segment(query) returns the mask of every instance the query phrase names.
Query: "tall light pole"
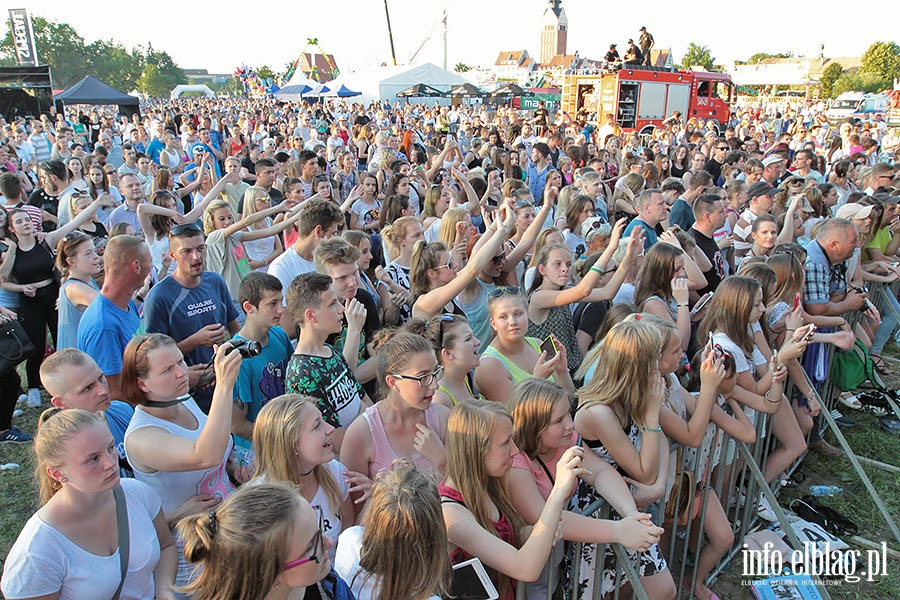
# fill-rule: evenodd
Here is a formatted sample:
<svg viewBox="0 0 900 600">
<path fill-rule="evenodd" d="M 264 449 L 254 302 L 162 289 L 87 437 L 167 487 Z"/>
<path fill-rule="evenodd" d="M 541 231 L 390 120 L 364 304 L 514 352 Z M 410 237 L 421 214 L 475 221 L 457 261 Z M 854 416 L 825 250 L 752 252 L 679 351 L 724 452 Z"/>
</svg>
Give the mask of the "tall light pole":
<svg viewBox="0 0 900 600">
<path fill-rule="evenodd" d="M 394 67 L 397 63 L 392 32 L 388 4 L 388 0 L 384 0 L 384 4 L 387 24 L 390 43 L 393 63 Z"/>
</svg>

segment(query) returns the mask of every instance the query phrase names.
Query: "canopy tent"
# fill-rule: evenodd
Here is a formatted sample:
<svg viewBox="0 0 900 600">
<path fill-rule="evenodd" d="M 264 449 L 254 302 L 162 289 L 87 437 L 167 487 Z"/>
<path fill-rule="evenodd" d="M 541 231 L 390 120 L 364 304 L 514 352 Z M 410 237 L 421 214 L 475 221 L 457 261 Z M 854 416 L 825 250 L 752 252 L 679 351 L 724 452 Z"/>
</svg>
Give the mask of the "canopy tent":
<svg viewBox="0 0 900 600">
<path fill-rule="evenodd" d="M 534 93 L 523 88 L 514 82 L 508 82 L 490 93 L 490 97 L 529 97 L 534 96 Z"/>
<path fill-rule="evenodd" d="M 452 88 L 443 94 L 444 96 L 450 98 L 456 97 L 467 98 L 482 98 L 488 96 L 488 93 L 469 82 L 465 82 Z"/>
<path fill-rule="evenodd" d="M 393 104 L 403 97 L 397 94 L 419 83 L 440 89 L 446 89 L 467 81 L 458 74 L 442 69 L 431 63 L 424 63 L 419 65 L 391 66 L 378 67 L 342 74 L 327 85 L 337 88 L 341 85 L 362 92 L 359 101 L 365 104 L 378 101 L 388 101 Z M 441 104 L 448 104 L 450 99 L 435 97 L 436 101 Z"/>
<path fill-rule="evenodd" d="M 305 98 L 317 98 L 326 95 L 330 90 L 330 88 L 324 84 L 320 83 L 316 83 L 310 90 L 302 95 Z"/>
<path fill-rule="evenodd" d="M 55 95 L 55 100 L 66 105 L 105 105 L 114 104 L 119 106 L 119 112 L 128 115 L 139 113 L 139 99 L 119 91 L 113 88 L 91 76 L 86 77 L 65 91 Z"/>
<path fill-rule="evenodd" d="M 311 88 L 319 83 L 305 76 L 305 74 L 299 69 L 297 69 L 291 78 L 283 84 L 282 89 L 293 86 L 306 86 Z"/>
<path fill-rule="evenodd" d="M 418 83 L 396 94 L 397 97 L 402 98 L 427 97 L 443 97 L 443 92 L 427 84 L 422 83 Z"/>
<path fill-rule="evenodd" d="M 340 98 L 357 96 L 361 95 L 361 92 L 351 90 L 351 89 L 341 83 L 338 87 L 334 87 L 333 82 L 330 82 L 332 89 L 322 94 L 322 96 L 327 97 L 342 97 Z"/>
<path fill-rule="evenodd" d="M 298 102 L 302 100 L 302 95 L 308 92 L 312 89 L 312 86 L 304 84 L 299 84 L 295 85 L 291 85 L 283 87 L 277 92 L 274 95 L 278 101 L 287 102 Z"/>
</svg>

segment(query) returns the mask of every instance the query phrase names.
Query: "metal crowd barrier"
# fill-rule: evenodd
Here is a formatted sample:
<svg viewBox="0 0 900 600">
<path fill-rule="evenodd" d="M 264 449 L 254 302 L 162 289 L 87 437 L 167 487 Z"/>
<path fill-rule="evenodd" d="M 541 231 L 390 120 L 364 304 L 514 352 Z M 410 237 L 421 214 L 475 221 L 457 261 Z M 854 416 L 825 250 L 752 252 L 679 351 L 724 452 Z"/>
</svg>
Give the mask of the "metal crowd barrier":
<svg viewBox="0 0 900 600">
<path fill-rule="evenodd" d="M 787 520 L 786 511 L 778 504 L 779 482 L 769 485 L 764 476 L 768 457 L 775 445 L 772 415 L 757 413 L 757 442 L 750 444 L 736 440 L 714 425 L 710 426 L 701 444 L 710 447 L 708 467 L 697 463 L 706 453 L 697 449 L 694 463 L 684 466 L 696 473 L 707 472 L 701 497 L 676 498 L 675 518 L 686 504 L 688 515 L 693 514 L 694 502 L 700 503 L 697 515 L 684 526 L 662 521 L 662 507 L 654 521 L 667 529 L 660 546 L 676 585 L 678 598 L 692 598 L 691 590 L 696 583 L 695 564 L 702 548 L 711 489 L 716 491 L 734 535 L 734 544 L 709 574 L 705 585 L 711 586 L 742 550 L 746 535 L 769 526 L 756 515 L 757 500 L 760 494 L 766 497 L 793 548 L 803 547 Z M 900 529 L 863 468 L 864 464 L 900 473 L 900 467 L 856 455 L 829 412 L 837 405 L 838 391 L 827 375 L 823 381 L 812 381 L 805 370 L 806 386 L 814 390 L 822 408 L 813 429 L 821 436 L 830 430 L 896 539 L 900 543 Z M 597 544 L 594 566 L 594 588 L 583 593 L 578 591 L 582 544 L 575 544 L 574 560 L 569 565 L 572 571 L 571 584 L 562 594 L 566 600 L 600 599 L 606 544 Z M 611 544 L 618 560 L 615 587 L 609 594 L 617 600 L 625 580 L 632 586 L 633 596 L 642 600 L 650 598 L 640 581 L 637 569 L 621 544 Z M 896 298 L 900 281 L 891 285 L 868 282 L 869 297 L 883 315 L 888 314 L 900 322 L 900 311 L 888 295 Z M 608 518 L 610 507 L 601 499 L 585 509 L 582 514 L 590 515 L 598 511 L 601 518 Z M 547 574 L 547 597 L 551 597 L 558 578 L 557 565 L 552 565 Z M 855 311 L 843 316 L 854 328 L 860 320 L 860 313 Z M 789 477 L 805 458 L 805 451 L 785 473 Z M 825 347 L 829 370 L 835 348 L 829 344 Z M 816 584 L 819 595 L 826 600 L 831 599 L 826 587 Z M 516 600 L 526 600 L 525 585 L 518 585 Z M 890 409 L 900 418 L 900 407 L 889 398 Z M 789 381 L 784 394 L 789 398 L 793 397 L 793 386 Z M 658 502 L 664 507 L 668 494 Z M 544 600 L 532 597 L 528 600 Z"/>
</svg>

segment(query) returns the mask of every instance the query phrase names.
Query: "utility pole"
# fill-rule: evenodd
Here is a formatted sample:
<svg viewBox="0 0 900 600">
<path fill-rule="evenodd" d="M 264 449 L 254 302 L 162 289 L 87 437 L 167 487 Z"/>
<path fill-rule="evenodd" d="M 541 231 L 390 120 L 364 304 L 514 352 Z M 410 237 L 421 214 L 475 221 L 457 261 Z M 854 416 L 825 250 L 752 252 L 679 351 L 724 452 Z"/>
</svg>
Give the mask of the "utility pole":
<svg viewBox="0 0 900 600">
<path fill-rule="evenodd" d="M 392 32 L 388 4 L 388 0 L 384 0 L 384 4 L 388 31 L 391 49 L 393 64 L 396 67 L 397 63 Z"/>
<path fill-rule="evenodd" d="M 447 70 L 447 51 L 448 37 L 447 16 L 446 7 L 443 12 L 443 17 L 442 21 L 443 25 L 443 66 L 444 70 Z"/>
</svg>

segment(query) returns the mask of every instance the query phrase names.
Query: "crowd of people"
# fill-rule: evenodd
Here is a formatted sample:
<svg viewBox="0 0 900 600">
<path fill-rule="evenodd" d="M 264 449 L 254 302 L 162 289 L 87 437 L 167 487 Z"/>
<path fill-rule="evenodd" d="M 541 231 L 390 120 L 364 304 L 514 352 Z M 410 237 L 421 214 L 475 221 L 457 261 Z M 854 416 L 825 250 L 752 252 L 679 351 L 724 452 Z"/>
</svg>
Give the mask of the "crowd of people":
<svg viewBox="0 0 900 600">
<path fill-rule="evenodd" d="M 821 436 L 817 396 L 804 373 L 804 358 L 826 346 L 866 345 L 881 370 L 880 354 L 898 324 L 867 300 L 866 281 L 893 282 L 900 278 L 899 137 L 881 122 L 829 125 L 807 108 L 767 114 L 764 106 L 750 107 L 721 128 L 676 115 L 647 137 L 624 131 L 610 115 L 602 126 L 557 110 L 537 137 L 530 117 L 507 106 L 301 105 L 221 98 L 151 103 L 131 119 L 101 109 L 0 123 L 0 322 L 18 320 L 35 350 L 26 360 L 24 388 L 15 367 L 0 373 L 0 443 L 34 443 L 41 507 L 22 530 L 4 566 L 1 589 L 6 598 L 289 598 L 302 597 L 424 600 L 448 595 L 451 565 L 478 557 L 504 600 L 520 585 L 536 600 L 565 584 L 581 599 L 613 591 L 619 569 L 608 544 L 624 545 L 651 599 L 674 599 L 677 586 L 661 549 L 680 527 L 700 527 L 697 514 L 670 510 L 673 482 L 688 460 L 698 468 L 697 493 L 740 458 L 718 432 L 745 443 L 774 440 L 763 473 L 772 486 L 790 485 L 790 466 L 809 449 L 838 454 Z M 766 498 L 719 497 L 714 491 L 701 494 L 704 515 L 689 587 L 698 600 L 718 598 L 706 581 L 715 566 L 739 541 L 725 512 L 732 501 L 752 503 L 761 518 L 774 518 Z M 17 402 L 40 408 L 50 399 L 34 437 L 14 426 Z M 600 497 L 611 507 L 609 519 L 584 510 Z M 575 544 L 583 544 L 579 571 L 571 568 Z"/>
</svg>

